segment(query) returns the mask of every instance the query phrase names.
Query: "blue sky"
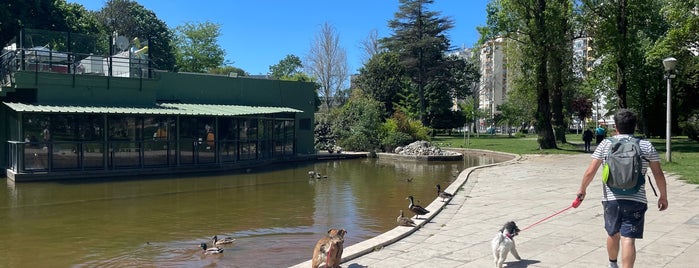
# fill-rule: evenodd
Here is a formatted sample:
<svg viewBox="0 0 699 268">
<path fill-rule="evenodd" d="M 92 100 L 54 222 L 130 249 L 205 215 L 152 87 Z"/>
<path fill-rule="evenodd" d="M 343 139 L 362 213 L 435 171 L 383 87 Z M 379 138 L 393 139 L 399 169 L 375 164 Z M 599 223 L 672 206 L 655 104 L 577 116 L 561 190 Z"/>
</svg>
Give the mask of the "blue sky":
<svg viewBox="0 0 699 268">
<path fill-rule="evenodd" d="M 267 74 L 270 65 L 276 64 L 287 55 L 292 54 L 304 59 L 310 48 L 315 36 L 326 21 L 336 28 L 342 47 L 346 50 L 350 73 L 357 73 L 361 65 L 362 49 L 359 47 L 373 29 L 377 30 L 380 38 L 393 34 L 386 24 L 398 10 L 399 0 L 348 0 L 344 1 L 322 0 L 297 0 L 293 1 L 279 0 L 202 0 L 198 1 L 184 0 L 136 0 L 142 5 L 153 12 L 171 28 L 190 22 L 202 22 L 209 21 L 221 25 L 220 45 L 226 52 L 226 60 L 233 62 L 233 66 L 241 68 L 251 74 Z M 486 18 L 485 7 L 489 0 L 436 0 L 428 8 L 433 11 L 440 11 L 441 15 L 450 17 L 456 25 L 448 33 L 453 47 L 472 47 L 479 37 L 475 27 L 485 25 Z M 99 10 L 104 6 L 105 0 L 66 0 L 72 3 L 80 3 L 89 10 Z"/>
</svg>

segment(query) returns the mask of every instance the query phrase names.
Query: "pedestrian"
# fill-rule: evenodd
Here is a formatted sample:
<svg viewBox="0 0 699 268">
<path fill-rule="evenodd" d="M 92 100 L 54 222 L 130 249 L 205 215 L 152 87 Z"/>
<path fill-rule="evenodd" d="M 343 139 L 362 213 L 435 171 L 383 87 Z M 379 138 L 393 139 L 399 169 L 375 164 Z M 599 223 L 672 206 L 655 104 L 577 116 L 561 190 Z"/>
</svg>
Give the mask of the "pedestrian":
<svg viewBox="0 0 699 268">
<path fill-rule="evenodd" d="M 612 192 L 608 186 L 603 183 L 604 194 L 602 199 L 602 203 L 604 211 L 605 227 L 608 235 L 606 244 L 609 261 L 609 267 L 614 268 L 619 267 L 617 263 L 618 256 L 621 248 L 621 263 L 624 268 L 633 267 L 636 257 L 635 239 L 643 239 L 644 217 L 647 207 L 645 184 L 641 185 L 639 190 L 635 194 L 623 195 Z M 653 145 L 648 140 L 640 140 L 641 156 L 643 160 L 642 175 L 650 167 L 660 195 L 657 202 L 658 209 L 662 211 L 668 208 L 668 203 L 665 177 L 661 168 L 658 154 Z M 583 200 L 586 194 L 586 189 L 592 181 L 598 169 L 603 162 L 612 142 L 610 139 L 604 139 L 592 154 L 592 161 L 583 175 L 581 185 L 577 193 L 578 199 Z M 626 109 L 621 109 L 615 114 L 614 118 L 616 125 L 616 139 L 627 138 L 633 135 L 636 124 L 636 114 Z"/>
<path fill-rule="evenodd" d="M 585 152 L 590 152 L 591 148 L 591 142 L 593 138 L 593 136 L 592 127 L 590 127 L 584 131 L 582 137 L 584 144 Z"/>
<path fill-rule="evenodd" d="M 600 125 L 599 124 L 595 131 L 596 137 L 596 145 L 599 145 L 606 136 L 606 130 Z"/>
</svg>

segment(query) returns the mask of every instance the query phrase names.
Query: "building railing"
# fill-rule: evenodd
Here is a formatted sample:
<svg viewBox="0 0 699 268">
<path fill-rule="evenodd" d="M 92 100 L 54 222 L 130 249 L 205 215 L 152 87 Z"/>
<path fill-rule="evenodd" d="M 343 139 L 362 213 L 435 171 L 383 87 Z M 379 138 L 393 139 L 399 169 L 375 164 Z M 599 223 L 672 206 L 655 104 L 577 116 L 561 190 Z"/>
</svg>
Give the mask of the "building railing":
<svg viewBox="0 0 699 268">
<path fill-rule="evenodd" d="M 12 84 L 12 73 L 19 71 L 42 72 L 84 75 L 137 78 L 153 78 L 155 73 L 150 60 L 138 56 L 128 55 L 132 52 L 126 52 L 119 55 L 105 57 L 90 54 L 76 53 L 68 53 L 31 49 L 18 49 L 14 51 L 7 51 L 1 56 L 0 69 L 0 78 L 3 85 Z"/>
</svg>

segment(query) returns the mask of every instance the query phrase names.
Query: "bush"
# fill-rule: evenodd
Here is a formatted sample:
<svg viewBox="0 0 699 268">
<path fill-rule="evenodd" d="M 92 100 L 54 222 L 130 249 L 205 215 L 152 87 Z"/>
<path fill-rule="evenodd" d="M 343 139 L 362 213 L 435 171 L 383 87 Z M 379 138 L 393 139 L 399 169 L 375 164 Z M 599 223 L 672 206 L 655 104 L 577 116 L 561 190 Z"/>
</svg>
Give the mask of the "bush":
<svg viewBox="0 0 699 268">
<path fill-rule="evenodd" d="M 382 145 L 383 145 L 386 152 L 392 152 L 396 147 L 406 145 L 412 142 L 412 137 L 409 135 L 405 133 L 392 131 L 393 132 L 386 133 L 386 135 L 382 140 Z"/>
<path fill-rule="evenodd" d="M 693 115 L 684 122 L 679 123 L 681 128 L 682 128 L 684 133 L 691 139 L 697 141 L 699 141 L 699 116 L 697 115 Z"/>
</svg>

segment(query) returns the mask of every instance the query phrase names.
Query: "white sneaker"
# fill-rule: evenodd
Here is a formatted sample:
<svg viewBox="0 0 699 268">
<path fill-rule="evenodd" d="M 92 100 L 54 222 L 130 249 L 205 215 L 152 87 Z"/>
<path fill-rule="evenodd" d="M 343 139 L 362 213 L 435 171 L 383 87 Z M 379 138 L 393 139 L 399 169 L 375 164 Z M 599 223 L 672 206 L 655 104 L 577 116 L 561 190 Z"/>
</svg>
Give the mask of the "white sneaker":
<svg viewBox="0 0 699 268">
<path fill-rule="evenodd" d="M 608 267 L 609 268 L 617 268 L 619 267 L 617 263 L 611 262 L 610 263 Z"/>
</svg>

